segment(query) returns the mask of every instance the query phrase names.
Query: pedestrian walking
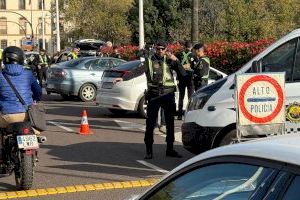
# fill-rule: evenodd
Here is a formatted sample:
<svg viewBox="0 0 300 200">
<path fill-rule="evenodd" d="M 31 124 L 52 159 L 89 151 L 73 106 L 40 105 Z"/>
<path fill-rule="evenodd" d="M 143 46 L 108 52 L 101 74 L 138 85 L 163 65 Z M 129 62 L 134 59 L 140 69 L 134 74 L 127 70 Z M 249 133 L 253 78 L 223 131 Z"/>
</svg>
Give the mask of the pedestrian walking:
<svg viewBox="0 0 300 200">
<path fill-rule="evenodd" d="M 145 134 L 144 141 L 146 145 L 146 154 L 145 159 L 152 159 L 153 155 L 153 150 L 152 148 L 154 140 L 154 134 L 153 136 L 154 129 L 157 123 L 158 112 L 160 108 L 163 108 L 164 110 L 166 125 L 166 141 L 167 143 L 166 156 L 173 157 L 182 157 L 177 151 L 175 151 L 173 146 L 174 140 L 174 117 L 176 109 L 175 99 L 175 95 L 176 87 L 175 80 L 173 76 L 172 70 L 174 70 L 179 74 L 185 75 L 185 71 L 182 66 L 180 62 L 175 55 L 167 51 L 167 45 L 165 41 L 161 41 L 156 44 L 156 53 L 152 56 L 148 58 L 142 66 L 133 70 L 128 73 L 122 78 L 116 78 L 113 82 L 117 84 L 118 81 L 125 81 L 137 76 L 141 75 L 145 73 L 147 78 L 147 82 L 148 90 L 147 88 L 146 98 L 148 102 L 147 109 L 146 129 Z"/>
<path fill-rule="evenodd" d="M 207 85 L 208 84 L 208 80 L 210 67 L 210 59 L 205 55 L 204 44 L 202 43 L 197 43 L 199 44 L 195 44 L 193 48 L 194 52 L 194 55 L 191 59 L 191 67 L 193 71 L 193 79 L 195 90 L 196 91 L 202 87 Z"/>
<path fill-rule="evenodd" d="M 43 83 L 43 81 L 46 81 L 47 75 L 46 73 L 51 61 L 49 56 L 48 56 L 46 51 L 45 49 L 41 49 L 40 52 L 38 59 L 37 74 L 40 86 L 42 87 Z"/>
<path fill-rule="evenodd" d="M 178 56 L 177 56 L 185 70 L 186 70 L 186 75 L 181 77 L 179 73 L 178 79 L 179 83 L 178 85 L 179 93 L 178 112 L 178 120 L 182 120 L 183 112 L 183 102 L 185 97 L 185 93 L 187 89 L 188 97 L 188 99 L 190 99 L 194 91 L 193 76 L 193 71 L 191 67 L 192 51 L 192 47 L 193 49 L 192 43 L 188 41 L 186 41 L 184 47 L 185 45 L 185 49 L 181 52 L 180 52 Z"/>
</svg>

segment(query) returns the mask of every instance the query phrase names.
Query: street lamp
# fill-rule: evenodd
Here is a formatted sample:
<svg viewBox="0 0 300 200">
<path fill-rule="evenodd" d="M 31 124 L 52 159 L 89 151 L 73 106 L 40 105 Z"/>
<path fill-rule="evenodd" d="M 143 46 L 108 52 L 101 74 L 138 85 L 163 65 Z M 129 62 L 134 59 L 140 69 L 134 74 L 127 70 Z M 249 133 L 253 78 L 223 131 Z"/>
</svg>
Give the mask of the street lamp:
<svg viewBox="0 0 300 200">
<path fill-rule="evenodd" d="M 17 14 L 18 15 L 25 19 L 29 24 L 31 28 L 31 35 L 32 49 L 34 48 L 34 41 L 33 43 L 34 36 L 33 27 L 31 22 L 23 15 L 19 13 L 14 11 L 4 10 L 0 10 L 0 12 L 11 13 Z"/>
<path fill-rule="evenodd" d="M 57 48 L 57 52 L 60 52 L 61 48 L 60 43 L 60 33 L 59 18 L 59 9 L 58 0 L 56 0 L 56 41 L 57 45 L 56 43 Z"/>
<path fill-rule="evenodd" d="M 36 26 L 35 34 L 36 36 L 37 43 L 39 46 L 39 37 L 37 36 L 39 36 L 38 32 L 38 28 L 42 23 L 43 22 L 39 22 Z M 51 24 L 50 24 L 46 22 L 45 21 L 46 24 L 51 26 Z M 40 45 L 38 48 L 40 49 Z"/>
</svg>

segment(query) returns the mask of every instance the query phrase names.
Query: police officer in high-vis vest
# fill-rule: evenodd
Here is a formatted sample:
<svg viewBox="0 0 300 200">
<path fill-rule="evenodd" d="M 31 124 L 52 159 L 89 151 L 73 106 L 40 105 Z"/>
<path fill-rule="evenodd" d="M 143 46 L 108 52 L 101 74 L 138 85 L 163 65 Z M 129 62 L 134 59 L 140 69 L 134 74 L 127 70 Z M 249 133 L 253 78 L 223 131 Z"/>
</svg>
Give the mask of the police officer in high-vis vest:
<svg viewBox="0 0 300 200">
<path fill-rule="evenodd" d="M 46 81 L 46 73 L 49 66 L 50 62 L 51 61 L 49 57 L 46 53 L 46 50 L 45 49 L 41 49 L 40 52 L 40 54 L 38 58 L 39 60 L 38 59 L 37 74 L 40 86 L 42 87 L 43 80 Z"/>
<path fill-rule="evenodd" d="M 78 59 L 79 49 L 79 48 L 74 47 L 71 52 L 67 55 L 67 59 L 69 60 Z"/>
<path fill-rule="evenodd" d="M 183 101 L 185 97 L 185 93 L 187 88 L 188 98 L 189 100 L 194 91 L 193 80 L 193 71 L 191 68 L 192 51 L 191 51 L 193 47 L 191 42 L 187 41 L 185 43 L 185 49 L 177 55 L 177 57 L 180 61 L 182 65 L 186 71 L 186 76 L 178 76 L 179 84 L 178 83 L 179 93 L 178 113 L 178 120 L 181 120 L 183 115 Z"/>
<path fill-rule="evenodd" d="M 147 79 L 148 90 L 147 88 L 146 98 L 148 102 L 147 109 L 146 129 L 145 134 L 144 141 L 146 145 L 146 154 L 145 159 L 152 159 L 152 146 L 154 141 L 153 137 L 154 127 L 155 129 L 158 113 L 160 107 L 164 109 L 166 125 L 166 141 L 167 143 L 166 156 L 173 157 L 182 157 L 173 149 L 174 137 L 174 117 L 176 109 L 175 99 L 175 95 L 176 87 L 174 78 L 172 72 L 173 69 L 178 73 L 184 75 L 185 71 L 177 57 L 166 50 L 167 45 L 165 41 L 161 41 L 156 44 L 156 53 L 152 56 L 146 59 L 143 65 L 133 70 L 128 73 L 122 78 L 117 78 L 113 81 L 116 85 L 118 81 L 125 81 L 141 75 L 145 72 Z"/>
<path fill-rule="evenodd" d="M 193 71 L 193 78 L 195 90 L 196 91 L 202 87 L 207 85 L 208 84 L 208 80 L 210 67 L 210 60 L 205 54 L 204 48 L 204 44 L 200 43 L 196 44 L 195 44 L 193 48 L 194 50 L 194 55 L 191 59 L 191 67 Z"/>
</svg>

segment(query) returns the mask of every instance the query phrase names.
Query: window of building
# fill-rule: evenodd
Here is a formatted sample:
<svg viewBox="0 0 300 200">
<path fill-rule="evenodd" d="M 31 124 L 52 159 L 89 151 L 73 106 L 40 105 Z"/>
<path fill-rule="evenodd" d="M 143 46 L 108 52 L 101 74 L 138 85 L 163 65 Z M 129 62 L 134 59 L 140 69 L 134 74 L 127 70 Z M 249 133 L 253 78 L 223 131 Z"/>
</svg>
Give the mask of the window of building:
<svg viewBox="0 0 300 200">
<path fill-rule="evenodd" d="M 26 1 L 24 0 L 19 0 L 19 10 L 25 10 L 26 8 Z"/>
<path fill-rule="evenodd" d="M 0 0 L 0 9 L 6 9 L 6 0 Z"/>
<path fill-rule="evenodd" d="M 25 18 L 20 18 L 19 21 L 19 27 L 20 25 L 19 33 L 22 34 L 26 34 L 27 33 L 26 29 L 26 25 L 27 21 Z"/>
<path fill-rule="evenodd" d="M 0 34 L 7 34 L 7 18 L 3 17 L 1 18 L 0 19 Z"/>
<path fill-rule="evenodd" d="M 1 44 L 0 45 L 1 45 L 1 49 L 3 49 L 7 47 L 7 40 L 1 40 Z"/>
<path fill-rule="evenodd" d="M 38 0 L 38 7 L 41 11 L 43 6 L 45 11 L 45 1 L 43 0 Z"/>
</svg>

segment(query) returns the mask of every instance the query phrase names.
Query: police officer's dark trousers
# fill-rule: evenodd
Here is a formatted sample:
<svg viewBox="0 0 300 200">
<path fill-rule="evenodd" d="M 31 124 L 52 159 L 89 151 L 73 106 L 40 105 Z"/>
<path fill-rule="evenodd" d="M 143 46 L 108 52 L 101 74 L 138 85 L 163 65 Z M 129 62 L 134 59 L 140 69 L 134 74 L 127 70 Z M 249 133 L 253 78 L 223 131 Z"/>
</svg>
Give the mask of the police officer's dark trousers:
<svg viewBox="0 0 300 200">
<path fill-rule="evenodd" d="M 47 77 L 46 71 L 47 73 L 47 67 L 41 67 L 39 70 L 37 67 L 37 73 L 40 86 L 42 87 L 43 79 L 45 82 Z"/>
<path fill-rule="evenodd" d="M 149 95 L 148 102 L 147 110 L 146 129 L 144 141 L 146 145 L 147 148 L 151 148 L 152 150 L 152 145 L 154 141 L 153 136 L 156 123 L 158 115 L 159 108 L 162 107 L 164 110 L 166 125 L 166 131 L 167 137 L 166 135 L 167 148 L 172 149 L 173 149 L 174 137 L 174 118 L 176 107 L 175 100 L 175 96 L 174 92 L 166 94 L 163 94 L 159 96 L 155 95 Z"/>
<path fill-rule="evenodd" d="M 191 75 L 186 77 L 181 79 L 180 78 L 178 86 L 179 90 L 179 96 L 178 111 L 178 115 L 180 118 L 183 114 L 183 103 L 185 95 L 186 90 L 187 88 L 188 98 L 189 100 L 190 98 L 194 92 L 194 87 Z"/>
</svg>

